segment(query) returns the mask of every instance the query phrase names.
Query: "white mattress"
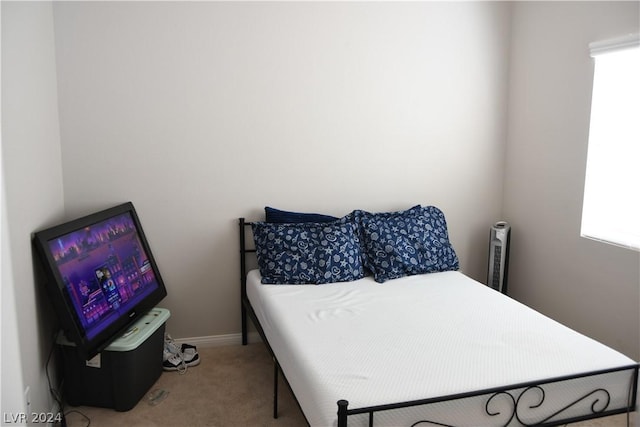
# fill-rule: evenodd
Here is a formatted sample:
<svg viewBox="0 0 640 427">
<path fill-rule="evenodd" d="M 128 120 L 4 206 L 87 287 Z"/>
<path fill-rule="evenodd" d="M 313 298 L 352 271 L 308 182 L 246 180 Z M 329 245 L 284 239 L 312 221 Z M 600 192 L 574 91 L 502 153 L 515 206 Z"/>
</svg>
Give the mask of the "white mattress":
<svg viewBox="0 0 640 427">
<path fill-rule="evenodd" d="M 346 399 L 352 408 L 431 398 L 619 367 L 635 365 L 633 360 L 538 313 L 458 272 L 446 272 L 407 277 L 380 284 L 367 277 L 358 281 L 323 285 L 262 285 L 258 270 L 248 273 L 247 294 L 271 346 L 311 426 L 336 426 L 337 400 Z M 491 402 L 491 408 L 500 406 L 501 415 L 489 416 L 485 411 L 486 396 L 433 405 L 416 416 L 415 409 L 376 414 L 376 423 L 383 425 L 410 424 L 421 418 L 463 426 L 504 425 L 512 412 L 511 398 L 500 394 Z M 564 406 L 598 388 L 604 377 L 611 400 L 607 409 L 626 407 L 632 378 L 630 370 L 546 387 L 543 408 L 549 416 L 554 405 Z M 564 417 L 588 413 L 595 396 L 563 412 Z M 349 426 L 367 425 L 367 417 L 359 416 L 349 417 Z M 530 389 L 525 398 L 535 401 L 540 392 Z M 529 415 L 533 421 L 542 415 L 540 410 Z M 515 418 L 511 425 L 519 425 Z"/>
</svg>

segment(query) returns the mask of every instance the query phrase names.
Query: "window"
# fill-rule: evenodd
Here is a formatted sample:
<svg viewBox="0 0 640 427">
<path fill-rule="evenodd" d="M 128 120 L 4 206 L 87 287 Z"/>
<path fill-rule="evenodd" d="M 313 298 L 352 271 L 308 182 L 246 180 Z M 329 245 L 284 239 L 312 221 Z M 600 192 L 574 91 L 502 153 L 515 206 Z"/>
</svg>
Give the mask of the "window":
<svg viewBox="0 0 640 427">
<path fill-rule="evenodd" d="M 634 35 L 623 38 L 590 44 L 591 55 L 595 62 L 593 89 L 581 229 L 581 236 L 633 249 L 640 250 L 640 36 Z"/>
</svg>

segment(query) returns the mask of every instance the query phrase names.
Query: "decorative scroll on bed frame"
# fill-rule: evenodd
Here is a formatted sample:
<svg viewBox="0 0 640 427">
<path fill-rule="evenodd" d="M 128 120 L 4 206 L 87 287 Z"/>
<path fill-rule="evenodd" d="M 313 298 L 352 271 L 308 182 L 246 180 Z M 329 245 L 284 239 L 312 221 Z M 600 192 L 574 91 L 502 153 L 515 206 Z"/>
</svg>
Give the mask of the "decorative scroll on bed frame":
<svg viewBox="0 0 640 427">
<path fill-rule="evenodd" d="M 629 366 L 580 374 L 475 391 L 427 399 L 356 408 L 349 408 L 348 400 L 344 399 L 337 402 L 337 427 L 346 427 L 351 416 L 365 413 L 368 417 L 368 426 L 374 426 L 375 415 L 382 412 L 471 398 L 480 400 L 488 420 L 495 426 L 509 426 L 515 420 L 519 425 L 530 426 L 555 426 L 618 414 L 627 414 L 627 427 L 630 422 L 630 412 L 635 411 L 638 376 L 638 364 Z M 628 391 L 627 406 L 610 409 L 611 396 L 605 386 L 597 386 L 592 390 L 576 397 L 571 403 L 561 408 L 548 409 L 546 396 L 548 388 L 560 382 L 569 382 L 623 371 L 628 371 L 632 378 Z M 281 372 L 287 385 L 291 388 L 283 372 L 252 306 L 247 296 L 247 256 L 256 252 L 252 241 L 249 247 L 246 242 L 249 235 L 245 229 L 253 224 L 239 217 L 240 267 L 242 331 L 242 344 L 247 345 L 248 330 L 247 315 L 251 318 L 274 361 L 273 417 L 278 418 L 278 377 Z M 590 412 L 585 414 L 562 416 L 578 404 L 590 406 Z M 455 427 L 435 421 L 418 419 L 410 426 L 434 426 Z M 536 422 L 532 424 L 528 423 L 532 413 L 536 415 Z M 297 398 L 292 390 L 295 399 L 298 404 Z M 498 410 L 497 402 L 501 402 Z"/>
</svg>

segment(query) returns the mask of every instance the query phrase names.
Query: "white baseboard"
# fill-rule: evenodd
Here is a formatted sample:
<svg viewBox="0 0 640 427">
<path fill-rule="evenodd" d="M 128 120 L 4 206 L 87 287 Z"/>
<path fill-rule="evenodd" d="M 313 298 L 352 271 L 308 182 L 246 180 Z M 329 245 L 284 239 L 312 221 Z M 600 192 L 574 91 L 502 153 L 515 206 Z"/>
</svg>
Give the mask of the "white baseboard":
<svg viewBox="0 0 640 427">
<path fill-rule="evenodd" d="M 174 338 L 175 342 L 179 344 L 187 343 L 195 346 L 199 348 L 209 348 L 221 346 L 237 345 L 241 345 L 242 341 L 242 336 L 240 332 L 235 334 L 230 334 L 210 336 L 193 337 L 183 338 Z M 248 343 L 255 343 L 262 342 L 261 338 L 258 332 L 248 332 Z"/>
</svg>

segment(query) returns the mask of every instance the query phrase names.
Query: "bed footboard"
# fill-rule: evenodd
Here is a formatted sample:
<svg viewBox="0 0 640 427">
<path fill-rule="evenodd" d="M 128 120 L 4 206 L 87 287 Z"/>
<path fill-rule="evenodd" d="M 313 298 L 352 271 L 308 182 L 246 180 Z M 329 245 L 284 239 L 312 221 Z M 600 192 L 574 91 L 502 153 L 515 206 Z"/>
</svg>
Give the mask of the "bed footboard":
<svg viewBox="0 0 640 427">
<path fill-rule="evenodd" d="M 349 401 L 342 399 L 337 402 L 337 427 L 347 427 L 349 417 L 361 414 L 368 414 L 368 426 L 374 426 L 374 415 L 390 411 L 405 410 L 413 416 L 410 427 L 430 426 L 456 427 L 446 423 L 446 419 L 425 419 L 420 416 L 420 406 L 430 406 L 457 401 L 467 400 L 479 408 L 478 412 L 482 417 L 482 425 L 508 426 L 512 425 L 525 426 L 554 426 L 619 414 L 627 413 L 627 427 L 630 423 L 630 413 L 635 411 L 638 380 L 638 364 L 624 367 L 541 381 L 435 398 L 375 406 L 349 409 Z M 567 387 L 575 387 L 576 393 L 567 394 Z M 559 396 L 563 396 L 564 400 L 559 403 Z M 587 384 L 592 388 L 583 388 Z M 471 408 L 465 402 L 465 408 Z"/>
</svg>

